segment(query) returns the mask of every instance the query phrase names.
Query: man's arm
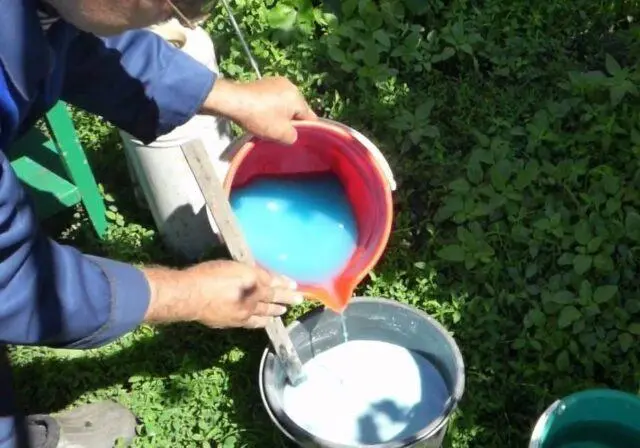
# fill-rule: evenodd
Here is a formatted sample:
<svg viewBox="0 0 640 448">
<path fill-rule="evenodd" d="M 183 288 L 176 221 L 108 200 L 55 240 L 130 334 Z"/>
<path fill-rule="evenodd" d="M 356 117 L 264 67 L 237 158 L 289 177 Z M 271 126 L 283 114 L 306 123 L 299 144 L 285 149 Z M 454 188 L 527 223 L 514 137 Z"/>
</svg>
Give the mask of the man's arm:
<svg viewBox="0 0 640 448">
<path fill-rule="evenodd" d="M 18 122 L 18 109 L 13 99 L 17 94 L 7 79 L 0 64 L 0 343 L 27 344 L 74 347 L 93 347 L 102 345 L 135 328 L 143 319 L 149 304 L 150 288 L 144 274 L 133 266 L 97 257 L 89 257 L 70 247 L 61 245 L 46 237 L 40 229 L 31 203 L 25 189 L 12 168 L 3 150 Z"/>
<path fill-rule="evenodd" d="M 134 30 L 115 37 L 101 38 L 81 32 L 71 46 L 66 64 L 67 70 L 64 86 L 63 99 L 104 118 L 147 143 L 183 124 L 198 113 L 227 117 L 254 135 L 287 143 L 293 143 L 297 137 L 292 121 L 318 119 L 294 84 L 282 77 L 266 78 L 253 82 L 238 83 L 218 78 L 216 74 L 187 54 L 171 45 L 155 34 L 146 30 Z"/>
<path fill-rule="evenodd" d="M 145 30 L 133 30 L 114 37 L 102 38 L 88 33 L 80 32 L 71 45 L 67 57 L 62 99 L 106 119 L 115 125 L 147 143 L 183 124 L 199 112 L 203 103 L 212 90 L 217 77 L 215 73 L 186 53 L 174 47 L 153 32 Z"/>
</svg>

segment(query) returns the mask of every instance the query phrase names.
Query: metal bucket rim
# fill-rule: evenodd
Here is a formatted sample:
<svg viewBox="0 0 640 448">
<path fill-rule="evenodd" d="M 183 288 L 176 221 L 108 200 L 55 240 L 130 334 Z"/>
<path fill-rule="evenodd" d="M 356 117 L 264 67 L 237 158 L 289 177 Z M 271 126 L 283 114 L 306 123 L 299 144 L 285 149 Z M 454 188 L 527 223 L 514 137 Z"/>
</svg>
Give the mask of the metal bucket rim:
<svg viewBox="0 0 640 448">
<path fill-rule="evenodd" d="M 448 343 L 452 350 L 456 366 L 456 384 L 451 392 L 445 408 L 441 415 L 415 434 L 396 441 L 377 444 L 366 445 L 371 448 L 404 448 L 418 441 L 422 441 L 439 432 L 447 423 L 463 396 L 466 380 L 464 370 L 464 361 L 460 350 L 455 340 L 439 322 L 422 310 L 394 300 L 377 297 L 359 297 L 350 298 L 349 304 L 356 303 L 385 303 L 402 308 L 415 314 L 427 321 L 437 329 Z M 263 378 L 267 358 L 274 350 L 268 345 L 263 352 L 259 366 L 258 379 L 261 398 L 265 409 L 271 420 L 282 433 L 293 442 L 298 443 L 297 439 L 282 425 L 280 418 L 272 409 L 271 404 L 266 395 Z M 329 447 L 336 448 L 354 448 L 349 445 L 340 444 L 320 438 L 302 428 L 282 412 L 282 414 L 289 424 L 294 425 L 302 433 L 310 439 Z M 286 329 L 290 331 L 302 324 L 301 319 L 308 318 L 325 311 L 325 307 L 317 307 L 289 324 Z"/>
</svg>

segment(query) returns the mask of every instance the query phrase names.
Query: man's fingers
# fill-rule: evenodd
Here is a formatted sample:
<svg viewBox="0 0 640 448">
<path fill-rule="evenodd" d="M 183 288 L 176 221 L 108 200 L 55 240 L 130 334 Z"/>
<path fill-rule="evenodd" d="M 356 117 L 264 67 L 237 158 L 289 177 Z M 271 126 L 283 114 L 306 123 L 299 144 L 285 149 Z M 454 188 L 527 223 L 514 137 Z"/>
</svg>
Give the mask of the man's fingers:
<svg viewBox="0 0 640 448">
<path fill-rule="evenodd" d="M 307 103 L 304 103 L 302 107 L 296 112 L 294 118 L 298 120 L 316 120 L 319 118 L 318 117 L 315 113 L 310 107 Z"/>
<path fill-rule="evenodd" d="M 238 278 L 240 285 L 243 290 L 249 290 L 255 288 L 259 281 L 259 277 L 257 272 L 249 269 L 244 269 Z"/>
<path fill-rule="evenodd" d="M 302 293 L 298 292 L 296 282 L 284 276 L 273 276 L 269 285 L 268 290 L 260 300 L 263 302 L 277 303 L 289 306 L 302 304 L 304 300 Z"/>
<path fill-rule="evenodd" d="M 297 290 L 297 283 L 293 280 L 285 276 L 279 275 L 271 276 L 271 280 L 269 286 L 273 288 L 279 288 L 293 290 Z"/>
<path fill-rule="evenodd" d="M 246 323 L 244 326 L 245 328 L 252 329 L 265 328 L 271 318 L 270 317 L 260 316 L 252 316 Z"/>
<path fill-rule="evenodd" d="M 297 131 L 291 124 L 286 124 L 282 129 L 278 136 L 276 138 L 279 142 L 290 145 L 296 142 L 298 136 Z"/>
<path fill-rule="evenodd" d="M 261 290 L 258 294 L 257 298 L 259 301 L 266 302 L 280 303 L 286 305 L 297 305 L 302 303 L 304 299 L 302 295 L 296 291 L 297 287 L 297 283 L 293 280 L 285 276 L 279 275 L 273 275 L 261 268 L 256 268 L 257 276 L 261 286 Z"/>
<path fill-rule="evenodd" d="M 271 317 L 280 316 L 284 314 L 287 310 L 285 306 L 275 303 L 259 302 L 256 306 L 253 317 L 257 316 L 260 317 Z"/>
<path fill-rule="evenodd" d="M 299 292 L 294 290 L 284 289 L 274 289 L 273 296 L 269 298 L 268 302 L 276 303 L 289 306 L 293 306 L 302 304 L 304 300 L 303 294 Z"/>
<path fill-rule="evenodd" d="M 261 267 L 257 266 L 255 266 L 255 270 L 256 274 L 258 280 L 261 285 L 271 285 L 276 277 L 267 270 Z"/>
<path fill-rule="evenodd" d="M 281 316 L 287 311 L 287 305 L 298 305 L 302 303 L 304 299 L 301 293 L 288 290 L 274 290 L 273 301 L 269 302 L 262 301 L 257 303 L 252 315 L 249 319 L 245 327 L 250 328 L 261 328 L 265 326 L 269 318 Z"/>
</svg>

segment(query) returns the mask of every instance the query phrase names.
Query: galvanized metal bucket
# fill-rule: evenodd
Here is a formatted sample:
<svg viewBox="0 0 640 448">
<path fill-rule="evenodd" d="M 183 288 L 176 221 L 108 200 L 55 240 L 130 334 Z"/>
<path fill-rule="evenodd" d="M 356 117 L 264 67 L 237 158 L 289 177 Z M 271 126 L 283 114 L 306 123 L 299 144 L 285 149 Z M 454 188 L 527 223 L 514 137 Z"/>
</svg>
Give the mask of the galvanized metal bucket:
<svg viewBox="0 0 640 448">
<path fill-rule="evenodd" d="M 350 340 L 375 340 L 399 345 L 424 356 L 439 370 L 447 385 L 449 396 L 444 412 L 434 421 L 426 422 L 420 431 L 401 440 L 366 446 L 376 448 L 406 448 L 411 447 L 440 448 L 451 416 L 463 396 L 465 381 L 464 363 L 461 353 L 455 341 L 437 321 L 425 313 L 409 306 L 387 299 L 358 297 L 352 299 L 344 312 Z M 259 382 L 262 401 L 271 419 L 285 437 L 298 446 L 312 448 L 356 448 L 351 446 L 337 444 L 317 437 L 299 426 L 287 416 L 282 407 L 282 398 L 286 377 L 272 349 L 267 347 L 260 362 Z M 303 363 L 319 354 L 344 342 L 344 336 L 341 315 L 327 309 L 317 308 L 290 325 L 287 329 Z"/>
</svg>

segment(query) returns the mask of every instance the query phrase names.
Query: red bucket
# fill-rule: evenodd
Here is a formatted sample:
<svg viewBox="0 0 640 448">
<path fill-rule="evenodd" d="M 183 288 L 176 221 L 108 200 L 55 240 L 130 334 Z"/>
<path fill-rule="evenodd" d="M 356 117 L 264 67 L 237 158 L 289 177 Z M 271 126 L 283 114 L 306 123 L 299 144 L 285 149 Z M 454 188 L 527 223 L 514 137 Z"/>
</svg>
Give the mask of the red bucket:
<svg viewBox="0 0 640 448">
<path fill-rule="evenodd" d="M 346 266 L 334 281 L 332 292 L 313 284 L 299 284 L 300 290 L 308 297 L 316 298 L 329 308 L 340 313 L 345 308 L 356 287 L 374 267 L 384 252 L 391 232 L 393 214 L 392 191 L 395 186 L 388 166 L 374 146 L 360 134 L 343 125 L 326 120 L 314 121 L 301 121 L 294 123 L 298 133 L 297 143 L 290 146 L 248 136 L 238 141 L 231 149 L 231 158 L 224 184 L 227 195 L 234 188 L 244 185 L 257 176 L 267 176 L 332 173 L 340 179 L 354 212 L 358 231 L 357 248 Z"/>
</svg>

